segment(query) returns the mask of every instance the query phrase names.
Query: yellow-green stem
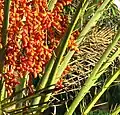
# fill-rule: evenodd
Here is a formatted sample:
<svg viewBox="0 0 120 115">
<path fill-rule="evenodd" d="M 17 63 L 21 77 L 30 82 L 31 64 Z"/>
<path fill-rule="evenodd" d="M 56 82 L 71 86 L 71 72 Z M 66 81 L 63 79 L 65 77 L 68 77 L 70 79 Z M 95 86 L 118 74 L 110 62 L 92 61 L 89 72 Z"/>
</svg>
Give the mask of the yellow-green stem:
<svg viewBox="0 0 120 115">
<path fill-rule="evenodd" d="M 118 115 L 120 112 L 120 105 L 110 114 L 113 115 Z"/>
<path fill-rule="evenodd" d="M 37 89 L 37 91 L 45 88 L 47 82 L 49 78 L 49 75 L 52 69 L 55 59 L 55 55 L 52 55 L 51 59 L 48 64 L 46 68 L 46 70 L 43 76 L 42 75 L 42 79 L 39 81 L 36 89 Z M 37 104 L 40 102 L 41 96 L 40 96 L 36 98 L 35 98 L 32 103 L 32 105 Z"/>
<path fill-rule="evenodd" d="M 9 107 L 15 104 L 21 103 L 26 101 L 29 100 L 30 100 L 39 96 L 45 96 L 47 92 L 48 92 L 48 93 L 52 91 L 52 89 L 50 90 L 49 91 L 47 87 L 46 89 L 42 90 L 41 90 L 33 95 L 24 97 L 20 99 L 16 99 L 12 101 L 8 102 L 10 101 L 7 99 L 6 99 L 2 101 L 1 102 L 3 110 L 4 109 Z M 21 91 L 21 93 L 22 93 L 22 92 Z"/>
<path fill-rule="evenodd" d="M 66 50 L 68 44 L 68 40 L 69 40 L 73 30 L 80 16 L 81 12 L 81 3 L 80 3 L 76 11 L 75 16 L 72 22 L 69 26 L 68 30 L 67 31 L 65 34 L 65 35 L 62 40 L 56 51 L 56 59 L 50 74 L 50 76 L 47 83 L 47 86 L 49 86 L 55 83 L 53 82 L 56 80 L 56 76 L 58 69 L 59 66 L 63 56 Z M 49 100 L 51 94 L 47 94 L 49 95 L 46 95 L 45 99 L 43 98 L 44 99 L 40 102 L 45 102 Z"/>
<path fill-rule="evenodd" d="M 2 43 L 2 47 L 4 48 L 0 49 L 0 73 L 4 72 L 3 71 L 4 61 L 5 56 L 5 52 L 7 40 L 7 35 L 8 35 L 7 31 L 9 23 L 9 14 L 10 4 L 10 0 L 5 0 L 4 3 L 4 15 L 3 26 L 1 31 L 2 37 L 1 41 Z M 2 87 L 2 90 L 0 91 L 0 115 L 2 115 L 2 111 L 1 100 L 3 100 L 4 97 L 1 97 L 1 96 L 5 95 L 2 93 L 5 93 L 5 89 L 3 85 Z M 2 81 L 1 82 L 2 84 Z"/>
<path fill-rule="evenodd" d="M 61 64 L 58 69 L 58 72 L 56 73 L 57 79 L 56 77 L 56 82 L 60 77 L 68 64 L 69 61 L 74 53 L 74 51 L 69 51 L 71 52 L 68 52 L 66 56 L 64 58 Z M 79 19 L 83 18 L 84 12 L 85 14 L 85 9 L 88 7 L 89 3 L 89 1 L 84 0 L 84 4 L 82 5 L 80 6 L 82 6 Z M 80 37 L 79 35 L 78 39 Z M 78 19 L 78 21 L 79 21 L 79 20 Z M 76 30 L 76 29 L 75 28 L 75 30 Z"/>
<path fill-rule="evenodd" d="M 48 5 L 48 10 L 51 11 L 53 10 L 57 1 L 58 0 L 49 0 Z"/>
<path fill-rule="evenodd" d="M 20 84 L 16 86 L 15 91 L 17 92 L 25 88 L 26 88 L 27 84 L 26 84 L 29 78 L 29 76 L 27 72 L 26 74 L 23 79 L 22 77 L 20 80 Z M 16 99 L 20 99 L 23 98 L 23 93 L 21 93 L 17 95 L 16 98 Z M 16 103 L 16 108 L 23 106 L 22 105 L 22 103 L 18 103 L 17 105 Z"/>
<path fill-rule="evenodd" d="M 90 21 L 89 21 L 87 25 L 88 25 L 88 29 L 86 26 L 85 29 L 87 31 L 81 31 L 84 33 L 81 33 L 77 41 L 78 45 L 82 40 L 83 38 L 90 29 L 92 27 L 94 26 L 92 25 L 96 24 L 96 20 L 99 19 L 102 14 L 105 7 L 109 2 L 110 1 L 106 0 L 97 11 L 96 10 L 95 17 L 94 15 Z M 65 44 L 66 46 L 66 41 L 64 41 L 65 39 L 63 41 L 62 50 L 59 50 L 62 52 L 59 53 L 60 55 L 57 55 L 56 62 L 55 61 L 54 66 L 52 70 L 50 75 L 50 79 L 49 80 L 51 81 L 48 81 L 47 85 L 53 84 L 55 80 L 55 79 L 58 69 L 62 56 L 61 58 L 61 54 L 63 55 L 64 53 L 64 49 L 65 51 L 64 46 Z M 50 94 L 46 96 L 45 99 L 43 97 L 44 102 L 49 100 L 50 96 Z M 78 6 L 79 11 L 79 15 L 81 10 L 80 10 Z M 92 23 L 93 21 L 94 23 L 94 24 Z M 44 111 L 43 109 L 42 111 Z"/>
<path fill-rule="evenodd" d="M 49 78 L 49 75 L 52 69 L 53 65 L 55 61 L 56 56 L 53 54 L 48 64 L 47 63 L 47 67 L 46 67 L 44 75 L 43 75 L 41 80 L 39 81 L 36 89 L 37 91 L 43 89 L 45 86 Z M 49 0 L 48 5 L 48 10 L 52 12 L 52 10 L 53 10 L 55 5 L 57 1 L 58 0 Z M 37 104 L 40 102 L 41 96 L 38 97 L 33 100 L 32 105 Z"/>
<path fill-rule="evenodd" d="M 95 26 L 97 22 L 102 15 L 104 11 L 105 8 L 110 1 L 111 0 L 108 0 L 104 1 L 104 2 L 95 13 L 94 15 L 87 24 L 78 37 L 77 41 L 75 42 L 79 45 L 84 38 L 86 34 L 90 31 L 91 28 Z M 74 51 L 69 51 L 65 57 L 64 58 L 58 70 L 57 77 L 59 78 L 63 72 L 65 68 L 66 68 L 68 63 L 69 63 L 69 61 L 74 53 Z"/>
<path fill-rule="evenodd" d="M 84 97 L 89 91 L 91 87 L 92 87 L 99 77 L 100 76 L 96 76 L 100 69 L 100 68 L 104 62 L 105 62 L 107 57 L 113 48 L 117 43 L 120 38 L 120 30 L 119 30 L 116 36 L 113 41 L 108 47 L 98 62 L 95 66 L 92 72 L 91 73 L 90 77 L 87 79 L 84 85 L 81 89 L 77 96 L 72 103 L 69 108 L 69 110 L 64 114 L 67 115 L 72 115 L 72 113 L 73 113 L 75 109 Z"/>
<path fill-rule="evenodd" d="M 95 104 L 103 94 L 110 86 L 113 82 L 120 74 L 120 67 L 115 73 L 115 74 L 110 77 L 106 82 L 101 90 L 94 98 L 90 103 L 84 112 L 83 115 L 87 115 L 90 111 L 92 108 L 92 106 L 93 108 Z"/>
</svg>

